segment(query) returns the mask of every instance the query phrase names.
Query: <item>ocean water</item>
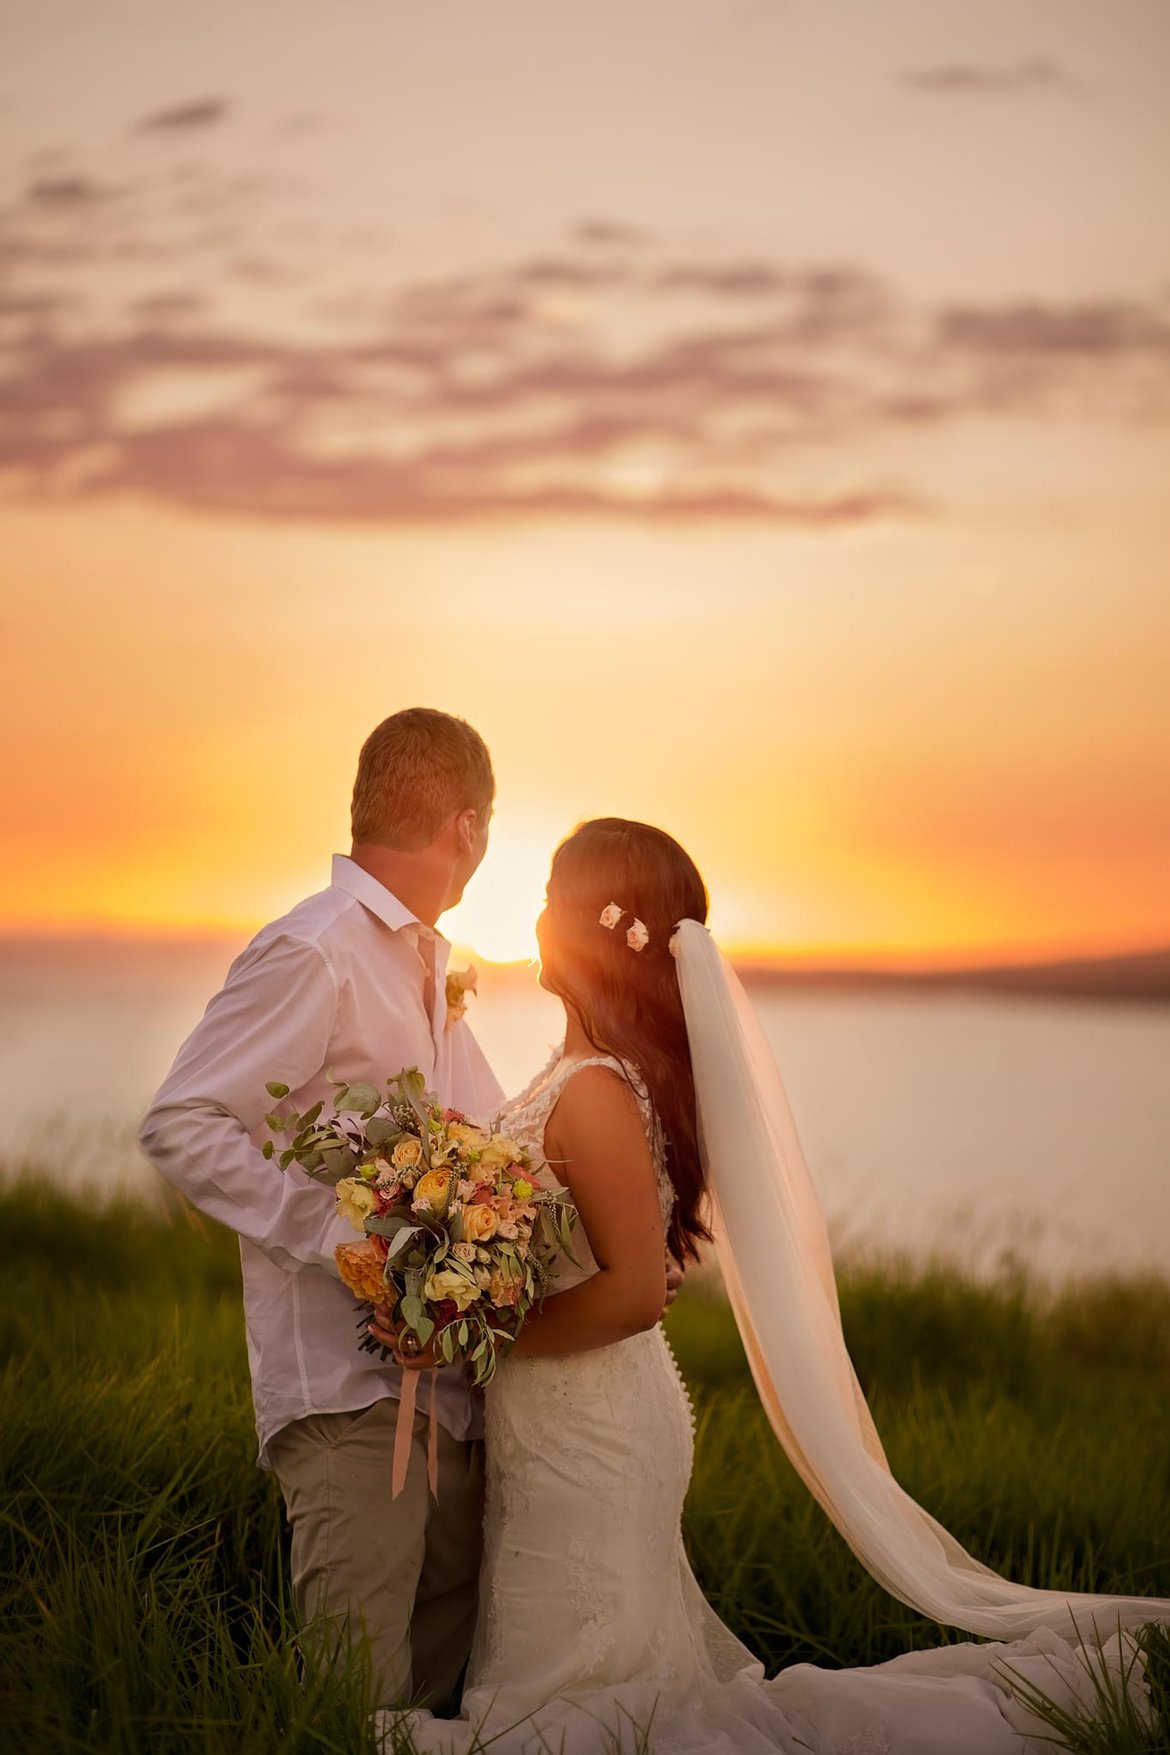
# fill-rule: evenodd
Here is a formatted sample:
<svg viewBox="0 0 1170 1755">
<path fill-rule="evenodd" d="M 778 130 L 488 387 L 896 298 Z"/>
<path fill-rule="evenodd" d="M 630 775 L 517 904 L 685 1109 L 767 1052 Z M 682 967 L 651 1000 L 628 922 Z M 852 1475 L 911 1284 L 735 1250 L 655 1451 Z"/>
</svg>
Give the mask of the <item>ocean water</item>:
<svg viewBox="0 0 1170 1755">
<path fill-rule="evenodd" d="M 1170 1007 L 959 993 L 916 994 L 764 989 L 751 991 L 777 1057 L 838 1254 L 889 1250 L 950 1255 L 982 1274 L 1020 1258 L 1042 1275 L 1058 1278 L 1103 1268 L 1167 1270 L 1170 1255 Z M 154 1175 L 133 1144 L 135 1122 L 224 973 L 236 947 L 55 947 L 26 944 L 0 954 L 0 1097 L 5 1117 L 2 1162 L 9 1170 L 33 1162 L 78 1186 L 153 1185 Z M 561 1013 L 531 974 L 483 968 L 469 1018 L 507 1090 L 525 1083 L 559 1037 Z"/>
</svg>

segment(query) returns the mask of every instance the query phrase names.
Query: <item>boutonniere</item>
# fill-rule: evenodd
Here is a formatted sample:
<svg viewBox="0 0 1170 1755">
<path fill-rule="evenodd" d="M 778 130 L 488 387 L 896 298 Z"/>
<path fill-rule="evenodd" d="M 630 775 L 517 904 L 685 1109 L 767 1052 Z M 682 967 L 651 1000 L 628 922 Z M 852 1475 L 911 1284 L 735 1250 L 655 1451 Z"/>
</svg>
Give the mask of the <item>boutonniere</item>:
<svg viewBox="0 0 1170 1755">
<path fill-rule="evenodd" d="M 476 992 L 477 982 L 477 970 L 470 964 L 466 969 L 449 971 L 446 976 L 445 986 L 447 1010 L 446 1027 L 450 1028 L 464 1016 L 467 1008 L 466 994 Z"/>
</svg>

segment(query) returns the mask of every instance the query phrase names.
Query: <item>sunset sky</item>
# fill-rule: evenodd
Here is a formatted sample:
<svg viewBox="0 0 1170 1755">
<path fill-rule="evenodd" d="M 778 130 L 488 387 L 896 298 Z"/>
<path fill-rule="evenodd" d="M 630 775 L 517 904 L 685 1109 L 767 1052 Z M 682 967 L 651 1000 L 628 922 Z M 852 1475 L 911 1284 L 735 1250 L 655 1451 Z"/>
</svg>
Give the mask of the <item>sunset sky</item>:
<svg viewBox="0 0 1170 1755">
<path fill-rule="evenodd" d="M 1142 948 L 1170 941 L 1170 16 L 1165 0 L 576 0 L 282 0 L 282 4 L 0 2 L 0 506 L 4 576 L 0 932 L 243 932 L 328 881 L 329 853 L 348 847 L 348 795 L 360 741 L 386 712 L 421 702 L 464 714 L 488 738 L 500 782 L 492 846 L 477 884 L 444 930 L 485 957 L 526 956 L 551 848 L 585 814 L 639 815 L 670 829 L 700 862 L 725 944 L 753 955 L 918 963 Z"/>
</svg>

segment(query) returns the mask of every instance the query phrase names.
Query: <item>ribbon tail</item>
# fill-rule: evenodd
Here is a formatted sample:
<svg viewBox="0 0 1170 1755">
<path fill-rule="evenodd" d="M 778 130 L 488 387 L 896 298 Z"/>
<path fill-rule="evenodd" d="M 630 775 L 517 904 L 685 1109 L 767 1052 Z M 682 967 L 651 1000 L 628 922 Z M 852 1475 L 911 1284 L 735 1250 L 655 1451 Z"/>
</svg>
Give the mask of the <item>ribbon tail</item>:
<svg viewBox="0 0 1170 1755">
<path fill-rule="evenodd" d="M 438 1496 L 438 1425 L 437 1410 L 438 1368 L 433 1368 L 431 1373 L 427 1459 L 428 1480 L 431 1494 L 437 1502 Z"/>
<path fill-rule="evenodd" d="M 392 1498 L 398 1498 L 405 1484 L 411 1451 L 417 1392 L 417 1373 L 412 1370 L 403 1370 L 392 1462 Z"/>
</svg>

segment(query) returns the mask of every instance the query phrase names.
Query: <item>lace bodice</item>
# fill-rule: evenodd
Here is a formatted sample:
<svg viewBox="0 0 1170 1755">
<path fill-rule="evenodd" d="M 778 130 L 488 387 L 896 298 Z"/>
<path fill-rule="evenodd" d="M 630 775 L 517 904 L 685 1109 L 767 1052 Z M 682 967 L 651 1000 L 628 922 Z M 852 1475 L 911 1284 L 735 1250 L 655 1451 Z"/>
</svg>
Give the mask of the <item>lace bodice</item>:
<svg viewBox="0 0 1170 1755">
<path fill-rule="evenodd" d="M 624 1078 L 634 1093 L 655 1167 L 664 1229 L 669 1225 L 676 1194 L 666 1169 L 665 1137 L 653 1103 L 636 1066 L 613 1055 L 599 1054 L 581 1060 L 563 1061 L 564 1043 L 554 1048 L 546 1064 L 519 1094 L 509 1099 L 492 1117 L 492 1125 L 525 1147 L 530 1157 L 530 1175 L 543 1187 L 556 1187 L 561 1183 L 545 1156 L 544 1136 L 548 1121 L 567 1080 L 584 1066 L 607 1065 Z M 555 1279 L 558 1289 L 597 1270 L 579 1226 L 574 1235 L 573 1249 L 583 1271 L 572 1272 L 565 1261 Z"/>
</svg>

